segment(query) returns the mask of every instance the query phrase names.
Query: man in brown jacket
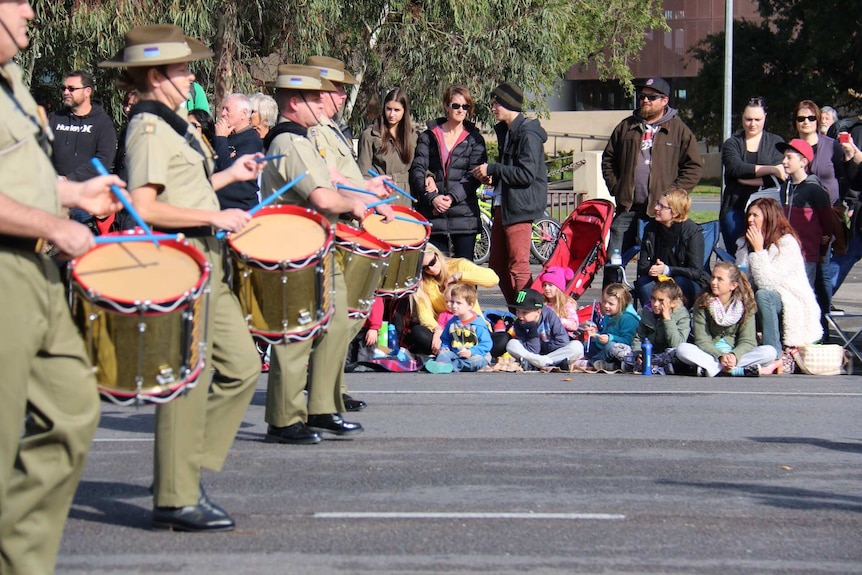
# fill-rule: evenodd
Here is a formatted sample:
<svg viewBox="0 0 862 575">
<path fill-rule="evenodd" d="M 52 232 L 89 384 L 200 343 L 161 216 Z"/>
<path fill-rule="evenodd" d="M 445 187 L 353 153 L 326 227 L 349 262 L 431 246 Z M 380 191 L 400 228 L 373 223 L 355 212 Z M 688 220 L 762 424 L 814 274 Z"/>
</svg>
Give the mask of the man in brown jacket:
<svg viewBox="0 0 862 575">
<path fill-rule="evenodd" d="M 622 252 L 638 242 L 638 221 L 653 218 L 655 203 L 669 187 L 680 187 L 690 193 L 701 177 L 702 163 L 698 152 L 696 139 L 690 130 L 679 118 L 675 109 L 668 106 L 669 85 L 662 78 L 651 78 L 636 85 L 638 107 L 631 116 L 625 119 L 616 126 L 603 153 L 602 172 L 608 188 L 616 203 L 616 213 L 612 224 L 609 253 L 618 248 Z"/>
</svg>

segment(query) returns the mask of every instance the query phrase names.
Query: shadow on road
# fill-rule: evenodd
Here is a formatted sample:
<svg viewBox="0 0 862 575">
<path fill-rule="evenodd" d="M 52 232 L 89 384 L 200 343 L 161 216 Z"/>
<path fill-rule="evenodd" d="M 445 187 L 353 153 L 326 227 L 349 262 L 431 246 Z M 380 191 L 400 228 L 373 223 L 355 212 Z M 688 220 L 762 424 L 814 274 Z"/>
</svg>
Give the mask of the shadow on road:
<svg viewBox="0 0 862 575">
<path fill-rule="evenodd" d="M 862 454 L 862 441 L 852 442 L 838 442 L 816 438 L 800 437 L 749 437 L 748 439 L 756 442 L 765 443 L 792 444 L 799 444 L 810 445 L 831 450 L 850 453 L 857 453 Z"/>
<path fill-rule="evenodd" d="M 150 529 L 152 521 L 151 516 L 151 509 L 124 500 L 145 498 L 149 501 L 151 497 L 148 487 L 127 483 L 91 481 L 81 481 L 78 487 L 69 516 L 70 519 L 76 519 L 98 523 L 135 528 Z"/>
</svg>

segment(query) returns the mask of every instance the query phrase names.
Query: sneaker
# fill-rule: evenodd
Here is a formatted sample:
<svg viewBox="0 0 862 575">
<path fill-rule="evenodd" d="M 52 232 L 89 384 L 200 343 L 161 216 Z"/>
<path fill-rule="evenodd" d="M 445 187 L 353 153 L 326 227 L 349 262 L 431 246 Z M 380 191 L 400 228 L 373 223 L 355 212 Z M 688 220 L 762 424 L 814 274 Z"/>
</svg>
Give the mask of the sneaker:
<svg viewBox="0 0 862 575">
<path fill-rule="evenodd" d="M 437 374 L 447 374 L 453 372 L 453 367 L 451 363 L 441 362 L 434 360 L 429 360 L 424 366 L 426 370 L 430 373 Z"/>
<path fill-rule="evenodd" d="M 759 365 L 755 364 L 756 365 L 751 365 L 743 367 L 743 372 L 745 377 L 760 377 L 761 373 Z"/>
<path fill-rule="evenodd" d="M 615 369 L 613 362 L 598 360 L 593 363 L 593 368 L 598 371 L 614 371 Z"/>
<path fill-rule="evenodd" d="M 544 360 L 540 359 L 534 359 L 530 358 L 532 359 L 527 359 L 527 361 L 530 365 L 539 370 L 543 368 L 548 366 L 548 365 Z"/>
<path fill-rule="evenodd" d="M 270 363 L 268 362 L 263 362 L 261 365 L 261 373 L 268 373 L 270 369 Z"/>
<path fill-rule="evenodd" d="M 708 374 L 705 369 L 701 367 L 697 367 L 697 376 L 700 377 L 708 377 Z"/>
</svg>

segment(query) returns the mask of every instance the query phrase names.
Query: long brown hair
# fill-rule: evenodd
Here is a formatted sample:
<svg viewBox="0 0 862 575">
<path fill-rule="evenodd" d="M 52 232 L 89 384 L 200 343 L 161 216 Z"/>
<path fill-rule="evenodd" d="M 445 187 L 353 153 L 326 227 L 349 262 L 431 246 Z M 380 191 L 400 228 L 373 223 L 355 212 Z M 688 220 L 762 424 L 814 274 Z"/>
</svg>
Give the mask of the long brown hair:
<svg viewBox="0 0 862 575">
<path fill-rule="evenodd" d="M 718 261 L 713 268 L 713 274 L 717 269 L 722 269 L 728 272 L 730 280 L 738 284 L 731 294 L 731 299 L 738 299 L 743 303 L 744 312 L 742 320 L 742 324 L 756 313 L 757 307 L 753 291 L 746 275 L 742 273 L 734 262 Z M 698 297 L 695 303 L 696 307 L 708 308 L 715 295 L 710 289 L 702 292 Z"/>
<path fill-rule="evenodd" d="M 381 112 L 374 124 L 377 131 L 381 134 L 382 146 L 381 151 L 387 153 L 391 142 L 394 146 L 403 163 L 409 165 L 412 161 L 414 151 L 410 144 L 410 137 L 413 130 L 410 111 L 409 100 L 405 92 L 397 87 L 387 93 L 381 105 Z M 402 106 L 404 113 L 395 130 L 390 130 L 385 115 L 385 107 L 387 103 L 395 101 Z"/>
<path fill-rule="evenodd" d="M 783 235 L 791 235 L 801 244 L 798 235 L 785 216 L 780 205 L 775 199 L 769 198 L 758 198 L 751 203 L 746 211 L 746 217 L 753 206 L 758 208 L 763 216 L 762 233 L 764 240 L 764 249 L 774 244 L 778 247 L 778 242 Z"/>
</svg>

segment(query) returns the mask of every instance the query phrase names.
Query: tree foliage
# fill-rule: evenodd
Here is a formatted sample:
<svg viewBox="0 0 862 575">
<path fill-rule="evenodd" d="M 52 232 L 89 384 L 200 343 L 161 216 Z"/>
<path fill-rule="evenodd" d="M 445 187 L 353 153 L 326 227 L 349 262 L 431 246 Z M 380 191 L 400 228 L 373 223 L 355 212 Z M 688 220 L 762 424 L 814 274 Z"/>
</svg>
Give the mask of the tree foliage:
<svg viewBox="0 0 862 575">
<path fill-rule="evenodd" d="M 602 79 L 613 78 L 631 84 L 630 62 L 643 47 L 645 29 L 665 29 L 660 0 L 370 0 L 346 3 L 335 0 L 304 0 L 292 3 L 281 0 L 149 0 L 65 0 L 58 2 L 34 0 L 38 23 L 33 29 L 33 49 L 21 56 L 27 70 L 31 71 L 34 89 L 43 100 L 58 102 L 56 88 L 66 71 L 76 68 L 93 69 L 98 61 L 111 56 L 121 46 L 124 31 L 137 24 L 172 22 L 214 48 L 214 61 L 197 63 L 193 69 L 214 103 L 230 91 L 256 92 L 273 77 L 278 62 L 304 62 L 309 55 L 324 54 L 342 59 L 361 82 L 352 90 L 346 114 L 355 128 L 361 128 L 375 100 L 395 85 L 410 93 L 414 119 L 421 120 L 441 114 L 440 96 L 447 85 L 458 83 L 468 86 L 478 103 L 485 103 L 492 88 L 501 81 L 513 80 L 526 90 L 530 106 L 544 112 L 545 98 L 553 93 L 570 66 L 594 64 Z M 96 72 L 102 97 L 111 96 L 114 111 L 121 96 L 110 88 L 110 72 Z M 478 106 L 477 120 L 490 121 L 488 106 Z"/>
<path fill-rule="evenodd" d="M 859 66 L 862 61 L 862 13 L 841 0 L 759 0 L 759 13 L 764 18 L 762 22 L 738 21 L 734 22 L 733 100 L 734 126 L 738 126 L 745 102 L 752 96 L 764 96 L 769 107 L 768 130 L 788 137 L 796 133 L 790 119 L 796 103 L 804 99 L 814 100 L 819 106 L 832 105 L 845 115 L 858 114 L 862 109 L 862 101 L 853 94 L 862 91 Z M 706 37 L 691 53 L 704 65 L 696 78 L 688 100 L 692 113 L 692 129 L 713 144 L 720 143 L 725 33 Z"/>
</svg>

